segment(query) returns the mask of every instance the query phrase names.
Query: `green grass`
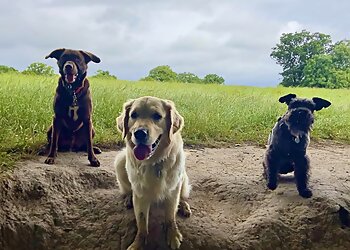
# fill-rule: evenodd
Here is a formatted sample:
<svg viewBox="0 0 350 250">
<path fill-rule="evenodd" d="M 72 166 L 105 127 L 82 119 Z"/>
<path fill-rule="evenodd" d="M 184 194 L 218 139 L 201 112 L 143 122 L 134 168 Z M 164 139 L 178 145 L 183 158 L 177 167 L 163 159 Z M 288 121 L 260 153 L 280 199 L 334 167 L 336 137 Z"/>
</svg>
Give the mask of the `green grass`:
<svg viewBox="0 0 350 250">
<path fill-rule="evenodd" d="M 277 118 L 285 112 L 287 106 L 278 102 L 280 96 L 289 93 L 295 93 L 300 96 L 307 97 L 318 96 L 329 100 L 333 103 L 330 108 L 317 112 L 312 139 L 330 139 L 350 143 L 350 90 L 339 90 L 296 88 L 266 88 L 193 84 L 140 82 L 123 81 L 110 79 L 90 78 L 94 107 L 93 121 L 96 132 L 95 143 L 104 146 L 112 147 L 121 141 L 121 137 L 116 128 L 115 119 L 121 112 L 122 105 L 126 100 L 146 95 L 150 95 L 173 100 L 176 104 L 178 110 L 185 117 L 184 139 L 186 144 L 197 144 L 213 146 L 225 143 L 237 143 L 248 142 L 256 144 L 264 144 L 271 129 Z M 0 169 L 10 166 L 19 158 L 33 154 L 41 145 L 45 144 L 45 133 L 51 122 L 53 113 L 52 106 L 54 93 L 57 83 L 57 77 L 45 77 L 15 74 L 0 74 Z"/>
</svg>

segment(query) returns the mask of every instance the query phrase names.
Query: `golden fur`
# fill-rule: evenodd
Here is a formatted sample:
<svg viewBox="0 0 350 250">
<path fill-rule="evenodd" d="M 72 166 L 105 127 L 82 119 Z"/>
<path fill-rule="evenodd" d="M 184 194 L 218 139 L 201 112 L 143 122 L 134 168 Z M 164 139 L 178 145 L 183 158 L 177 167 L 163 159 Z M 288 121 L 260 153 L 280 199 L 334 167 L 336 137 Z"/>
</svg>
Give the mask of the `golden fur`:
<svg viewBox="0 0 350 250">
<path fill-rule="evenodd" d="M 176 213 L 178 212 L 187 217 L 191 214 L 190 207 L 185 200 L 189 197 L 190 188 L 185 168 L 185 154 L 183 148 L 183 141 L 180 133 L 184 123 L 183 118 L 177 111 L 173 102 L 168 100 L 164 100 L 154 97 L 147 96 L 128 101 L 124 104 L 122 113 L 117 119 L 118 129 L 121 131 L 126 143 L 126 148 L 118 154 L 115 160 L 116 174 L 120 190 L 125 196 L 130 208 L 132 199 L 138 230 L 134 242 L 130 245 L 128 249 L 142 249 L 148 232 L 148 226 L 149 210 L 152 203 L 160 201 L 164 202 L 167 242 L 172 249 L 179 248 L 182 240 L 182 236 L 177 226 L 176 219 Z M 139 160 L 135 157 L 134 149 L 138 142 L 134 132 L 141 128 L 148 130 L 147 145 L 157 144 L 153 154 L 147 159 Z"/>
</svg>

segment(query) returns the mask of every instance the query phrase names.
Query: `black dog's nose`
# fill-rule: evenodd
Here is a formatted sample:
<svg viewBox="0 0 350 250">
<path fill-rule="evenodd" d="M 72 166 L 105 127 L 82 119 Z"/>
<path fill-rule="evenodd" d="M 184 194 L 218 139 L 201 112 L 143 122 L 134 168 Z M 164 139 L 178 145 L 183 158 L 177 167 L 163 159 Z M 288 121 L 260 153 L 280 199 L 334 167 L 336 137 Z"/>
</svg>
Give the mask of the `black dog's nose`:
<svg viewBox="0 0 350 250">
<path fill-rule="evenodd" d="M 142 128 L 139 129 L 134 132 L 134 137 L 135 137 L 137 141 L 141 142 L 145 142 L 148 138 L 148 131 L 146 129 Z"/>
</svg>

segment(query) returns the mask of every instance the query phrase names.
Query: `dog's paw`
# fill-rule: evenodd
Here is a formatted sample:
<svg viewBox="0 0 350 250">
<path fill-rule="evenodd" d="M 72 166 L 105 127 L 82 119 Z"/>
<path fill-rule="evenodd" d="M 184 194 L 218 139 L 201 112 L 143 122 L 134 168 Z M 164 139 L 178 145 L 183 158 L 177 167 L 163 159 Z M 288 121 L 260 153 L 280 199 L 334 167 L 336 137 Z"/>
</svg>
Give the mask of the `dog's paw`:
<svg viewBox="0 0 350 250">
<path fill-rule="evenodd" d="M 178 207 L 178 214 L 182 216 L 187 218 L 190 217 L 192 212 L 191 211 L 190 206 L 186 201 L 180 200 Z"/>
<path fill-rule="evenodd" d="M 307 188 L 303 190 L 299 190 L 299 195 L 304 198 L 309 198 L 313 196 L 311 195 L 313 195 L 311 190 Z"/>
<path fill-rule="evenodd" d="M 90 163 L 91 166 L 94 167 L 99 167 L 100 165 L 100 163 L 98 159 L 94 157 L 95 158 L 89 159 Z"/>
<path fill-rule="evenodd" d="M 94 153 L 97 154 L 101 154 L 102 152 L 103 151 L 99 148 L 95 146 L 93 148 Z"/>
<path fill-rule="evenodd" d="M 167 233 L 167 242 L 171 249 L 179 249 L 182 241 L 183 237 L 178 228 L 168 228 Z"/>
<path fill-rule="evenodd" d="M 275 190 L 277 187 L 277 183 L 268 182 L 267 185 L 268 189 L 273 190 Z"/>
<path fill-rule="evenodd" d="M 55 163 L 55 158 L 53 157 L 47 157 L 47 160 L 46 158 L 45 163 L 51 165 Z"/>
<path fill-rule="evenodd" d="M 142 250 L 142 247 L 139 241 L 135 241 L 126 249 L 129 250 Z"/>
</svg>

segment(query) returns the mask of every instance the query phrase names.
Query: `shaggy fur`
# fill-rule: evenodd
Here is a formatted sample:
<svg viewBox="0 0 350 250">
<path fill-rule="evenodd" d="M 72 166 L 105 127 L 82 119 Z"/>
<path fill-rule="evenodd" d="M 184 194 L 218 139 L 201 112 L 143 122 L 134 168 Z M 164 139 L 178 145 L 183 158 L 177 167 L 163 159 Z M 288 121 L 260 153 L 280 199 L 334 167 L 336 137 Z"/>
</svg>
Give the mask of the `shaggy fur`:
<svg viewBox="0 0 350 250">
<path fill-rule="evenodd" d="M 57 59 L 57 63 L 59 68 L 60 76 L 54 99 L 54 113 L 53 122 L 47 133 L 48 145 L 49 153 L 45 163 L 50 164 L 54 164 L 57 151 L 87 151 L 91 166 L 97 167 L 101 165 L 94 153 L 101 153 L 100 149 L 93 146 L 94 131 L 92 121 L 92 101 L 89 86 L 89 82 L 86 77 L 87 73 L 87 64 L 91 61 L 99 63 L 100 59 L 91 53 L 79 50 L 63 49 L 53 50 L 46 58 L 53 58 Z"/>
<path fill-rule="evenodd" d="M 173 102 L 152 97 L 147 96 L 141 98 L 129 101 L 124 104 L 122 114 L 117 119 L 117 124 L 126 142 L 126 148 L 118 154 L 115 160 L 116 173 L 120 191 L 125 195 L 127 208 L 133 206 L 138 228 L 137 234 L 133 242 L 128 249 L 140 249 L 144 246 L 148 231 L 149 210 L 152 203 L 161 201 L 164 203 L 165 217 L 165 222 L 167 233 L 167 241 L 169 246 L 173 249 L 179 248 L 182 241 L 182 236 L 177 226 L 176 217 L 177 212 L 187 217 L 191 214 L 190 207 L 186 201 L 189 195 L 190 189 L 188 178 L 185 167 L 185 154 L 183 148 L 183 141 L 180 133 L 184 122 L 182 117 L 177 111 Z"/>
<path fill-rule="evenodd" d="M 314 120 L 314 112 L 330 106 L 332 104 L 328 101 L 317 97 L 310 99 L 305 99 L 297 98 L 295 94 L 289 94 L 280 98 L 279 101 L 288 105 L 288 111 L 281 117 L 280 117 L 272 130 L 268 140 L 268 147 L 263 164 L 264 168 L 264 175 L 267 181 L 267 187 L 272 190 L 277 188 L 278 174 L 286 174 L 294 171 L 294 174 L 299 195 L 305 198 L 308 198 L 312 196 L 312 192 L 308 186 L 310 162 L 309 158 L 306 153 L 307 148 L 310 140 L 310 133 Z"/>
</svg>

